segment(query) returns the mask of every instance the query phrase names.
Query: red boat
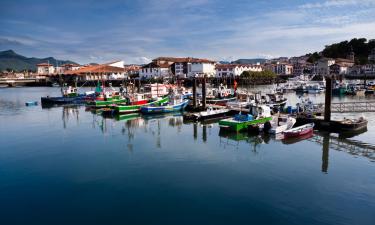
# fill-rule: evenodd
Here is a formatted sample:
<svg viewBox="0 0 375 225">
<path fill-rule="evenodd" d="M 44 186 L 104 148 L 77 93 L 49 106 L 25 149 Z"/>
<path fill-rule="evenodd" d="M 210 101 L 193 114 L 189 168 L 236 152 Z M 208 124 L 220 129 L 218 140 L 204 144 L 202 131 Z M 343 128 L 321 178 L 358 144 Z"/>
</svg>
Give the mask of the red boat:
<svg viewBox="0 0 375 225">
<path fill-rule="evenodd" d="M 304 136 L 310 134 L 314 133 L 313 132 L 314 123 L 310 123 L 301 126 L 290 129 L 283 132 L 284 136 L 284 138 L 290 138 Z"/>
</svg>

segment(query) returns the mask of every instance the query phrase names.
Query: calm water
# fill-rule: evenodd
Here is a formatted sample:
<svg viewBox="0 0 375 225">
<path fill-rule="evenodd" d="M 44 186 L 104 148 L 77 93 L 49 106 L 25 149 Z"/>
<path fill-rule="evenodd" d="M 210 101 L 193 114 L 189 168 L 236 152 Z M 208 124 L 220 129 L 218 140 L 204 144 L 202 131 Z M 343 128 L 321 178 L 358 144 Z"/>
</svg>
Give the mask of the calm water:
<svg viewBox="0 0 375 225">
<path fill-rule="evenodd" d="M 289 144 L 269 137 L 259 136 L 229 135 L 220 133 L 218 124 L 204 125 L 183 124 L 181 114 L 125 120 L 105 119 L 80 107 L 61 107 L 46 109 L 24 106 L 25 101 L 38 100 L 41 96 L 58 94 L 58 88 L 1 88 L 0 96 L 0 224 L 299 224 L 375 224 L 375 157 L 373 151 L 364 152 L 366 145 L 371 147 L 375 144 L 374 135 L 375 117 L 368 113 L 364 115 L 370 120 L 369 131 L 358 136 L 343 140 L 333 136 L 320 134 L 311 139 Z M 317 101 L 323 96 L 314 96 Z"/>
</svg>

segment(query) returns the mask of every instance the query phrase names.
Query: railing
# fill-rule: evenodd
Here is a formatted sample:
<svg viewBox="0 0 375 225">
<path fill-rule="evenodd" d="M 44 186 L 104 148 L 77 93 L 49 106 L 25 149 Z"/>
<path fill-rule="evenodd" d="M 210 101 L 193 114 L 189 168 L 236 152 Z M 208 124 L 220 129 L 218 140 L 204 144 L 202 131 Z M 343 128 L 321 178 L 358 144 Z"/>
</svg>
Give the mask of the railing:
<svg viewBox="0 0 375 225">
<path fill-rule="evenodd" d="M 338 113 L 357 112 L 375 112 L 375 101 L 369 101 L 365 102 L 355 102 L 335 103 L 331 103 L 331 112 L 334 113 Z M 316 104 L 314 108 L 318 109 L 318 112 L 324 112 L 324 104 Z"/>
</svg>

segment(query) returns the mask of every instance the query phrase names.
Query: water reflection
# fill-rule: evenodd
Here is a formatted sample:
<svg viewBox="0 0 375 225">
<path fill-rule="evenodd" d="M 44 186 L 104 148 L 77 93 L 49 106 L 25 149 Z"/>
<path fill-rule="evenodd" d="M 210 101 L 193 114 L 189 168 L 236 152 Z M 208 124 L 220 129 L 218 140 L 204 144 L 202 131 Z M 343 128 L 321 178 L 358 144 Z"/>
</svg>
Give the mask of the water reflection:
<svg viewBox="0 0 375 225">
<path fill-rule="evenodd" d="M 136 113 L 120 115 L 110 118 L 101 116 L 95 112 L 93 114 L 93 128 L 99 128 L 102 133 L 106 135 L 110 132 L 114 132 L 111 128 L 118 124 L 122 124 L 120 131 L 122 135 L 127 137 L 127 145 L 129 150 L 133 152 L 133 147 L 132 142 L 135 138 L 137 132 L 150 133 L 154 138 L 156 148 L 162 148 L 162 135 L 165 129 L 175 129 L 175 133 L 181 133 L 184 126 L 192 126 L 187 130 L 191 132 L 193 139 L 197 141 L 200 136 L 203 143 L 208 142 L 209 135 L 208 132 L 212 130 L 212 124 L 202 124 L 198 123 L 186 124 L 183 123 L 183 118 L 181 113 L 177 113 L 154 115 L 143 115 Z M 370 144 L 348 139 L 358 135 L 358 133 L 348 134 L 340 134 L 340 135 L 321 132 L 317 132 L 313 135 L 300 137 L 294 139 L 280 140 L 278 136 L 274 137 L 269 135 L 263 134 L 252 135 L 247 133 L 234 133 L 219 129 L 218 133 L 220 145 L 224 148 L 233 148 L 238 149 L 241 143 L 245 143 L 249 144 L 251 151 L 257 154 L 261 149 L 261 145 L 276 142 L 288 145 L 292 145 L 299 142 L 305 141 L 317 143 L 322 146 L 322 160 L 321 171 L 328 174 L 329 164 L 329 151 L 332 149 L 348 153 L 352 155 L 365 157 L 375 162 L 375 146 Z M 73 119 L 78 125 L 82 107 L 76 106 L 64 106 L 62 109 L 62 120 L 63 128 L 67 129 L 68 122 Z"/>
<path fill-rule="evenodd" d="M 242 132 L 237 133 L 224 130 L 220 130 L 219 133 L 220 138 L 220 142 L 223 146 L 225 148 L 230 146 L 234 146 L 237 150 L 239 147 L 240 142 L 244 142 L 250 144 L 251 150 L 252 152 L 256 153 L 259 151 L 261 144 L 268 144 L 271 138 L 271 136 L 267 134 L 259 134 L 257 135 L 249 134 Z"/>
<path fill-rule="evenodd" d="M 63 128 L 65 129 L 67 128 L 67 124 L 69 120 L 71 117 L 75 118 L 77 125 L 79 122 L 79 107 L 77 106 L 66 106 L 62 107 L 62 116 Z"/>
</svg>

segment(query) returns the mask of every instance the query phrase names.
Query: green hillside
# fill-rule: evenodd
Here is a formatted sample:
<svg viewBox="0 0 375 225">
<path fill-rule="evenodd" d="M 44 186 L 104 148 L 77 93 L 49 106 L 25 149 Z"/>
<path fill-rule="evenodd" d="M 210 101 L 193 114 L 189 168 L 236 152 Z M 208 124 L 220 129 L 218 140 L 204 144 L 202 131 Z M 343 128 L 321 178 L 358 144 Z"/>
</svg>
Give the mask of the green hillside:
<svg viewBox="0 0 375 225">
<path fill-rule="evenodd" d="M 349 41 L 344 41 L 325 46 L 324 50 L 320 54 L 316 52 L 312 54 L 308 54 L 309 58 L 308 62 L 314 62 L 322 56 L 332 58 L 346 58 L 352 50 L 355 54 L 355 64 L 364 64 L 368 63 L 368 55 L 370 54 L 371 50 L 375 48 L 375 39 L 368 41 L 364 38 L 355 38 Z"/>
<path fill-rule="evenodd" d="M 42 58 L 30 58 L 20 55 L 16 53 L 12 50 L 8 50 L 6 51 L 1 51 L 0 54 L 0 71 L 7 70 L 19 71 L 30 70 L 35 71 L 36 69 L 36 65 L 40 63 L 43 63 L 48 62 L 51 64 L 56 65 L 56 63 L 60 65 L 68 63 L 76 63 L 68 60 L 57 60 L 52 57 Z"/>
</svg>

